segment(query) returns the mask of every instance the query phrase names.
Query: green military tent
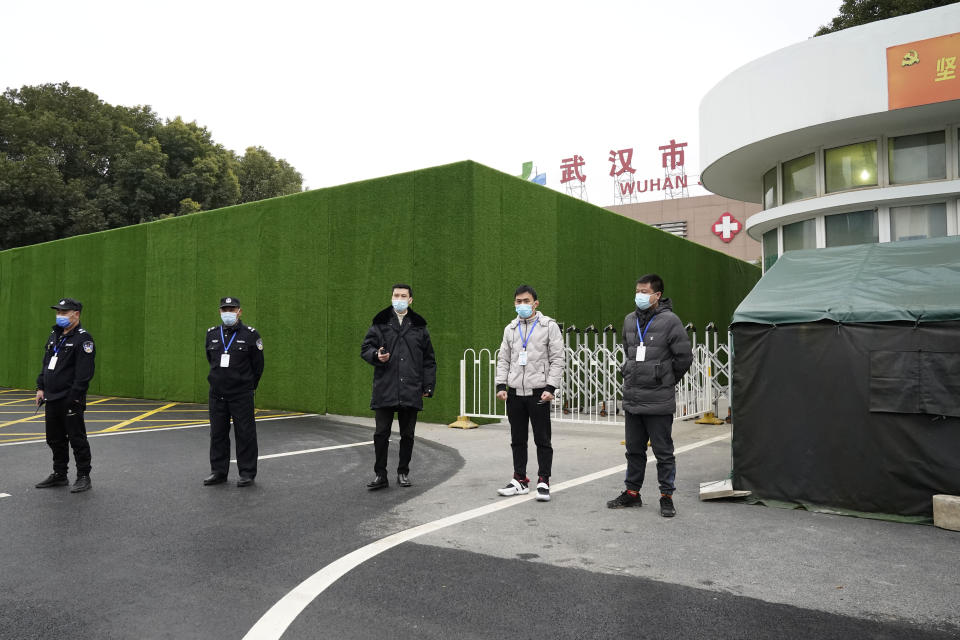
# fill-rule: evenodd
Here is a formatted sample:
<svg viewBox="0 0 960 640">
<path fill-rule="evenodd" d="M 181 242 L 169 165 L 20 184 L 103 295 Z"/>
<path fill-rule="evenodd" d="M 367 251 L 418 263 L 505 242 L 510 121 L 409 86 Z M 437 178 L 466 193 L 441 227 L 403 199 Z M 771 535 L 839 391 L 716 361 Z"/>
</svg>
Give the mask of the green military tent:
<svg viewBox="0 0 960 640">
<path fill-rule="evenodd" d="M 954 237 L 787 252 L 770 269 L 734 312 L 732 329 L 734 353 L 733 392 L 733 487 L 752 491 L 758 497 L 812 505 L 903 516 L 930 516 L 934 493 L 960 494 L 960 237 Z"/>
</svg>

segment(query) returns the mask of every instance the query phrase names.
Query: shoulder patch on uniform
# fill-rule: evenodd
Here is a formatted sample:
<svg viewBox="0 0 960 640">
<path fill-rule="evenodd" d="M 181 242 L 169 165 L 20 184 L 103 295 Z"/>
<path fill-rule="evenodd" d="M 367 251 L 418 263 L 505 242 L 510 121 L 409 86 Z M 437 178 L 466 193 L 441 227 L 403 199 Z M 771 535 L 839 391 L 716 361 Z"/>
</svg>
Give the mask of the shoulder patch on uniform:
<svg viewBox="0 0 960 640">
<path fill-rule="evenodd" d="M 82 347 L 85 353 L 89 353 L 87 354 L 93 353 L 94 349 L 94 343 L 91 341 L 87 341 L 83 343 Z"/>
<path fill-rule="evenodd" d="M 256 329 L 254 327 L 250 326 L 246 327 L 252 332 L 256 331 Z"/>
<path fill-rule="evenodd" d="M 214 331 L 217 327 L 218 326 L 214 326 L 207 329 L 208 332 Z"/>
<path fill-rule="evenodd" d="M 79 335 L 80 334 L 86 333 L 86 330 L 82 328 L 81 327 L 78 331 Z"/>
<path fill-rule="evenodd" d="M 262 339 L 258 339 L 256 342 L 256 347 L 257 345 L 258 350 L 263 350 L 263 343 Z"/>
</svg>

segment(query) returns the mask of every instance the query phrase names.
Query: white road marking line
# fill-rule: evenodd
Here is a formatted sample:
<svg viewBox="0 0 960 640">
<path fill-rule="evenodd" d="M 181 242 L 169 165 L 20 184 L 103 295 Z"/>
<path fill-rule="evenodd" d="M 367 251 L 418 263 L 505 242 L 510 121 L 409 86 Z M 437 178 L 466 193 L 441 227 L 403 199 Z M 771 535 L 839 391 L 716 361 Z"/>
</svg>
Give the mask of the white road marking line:
<svg viewBox="0 0 960 640">
<path fill-rule="evenodd" d="M 309 604 L 341 577 L 364 562 L 396 546 L 426 534 L 533 500 L 537 494 L 532 493 L 525 496 L 489 504 L 398 532 L 362 547 L 332 562 L 302 582 L 269 609 L 257 622 L 243 638 L 243 640 L 279 640 L 290 625 Z M 550 486 L 553 493 L 625 471 L 626 463 Z M 681 453 L 730 438 L 730 434 L 724 434 L 676 448 L 675 454 Z M 649 455 L 647 461 L 654 462 L 656 457 Z"/>
<path fill-rule="evenodd" d="M 347 448 L 373 444 L 373 441 L 367 441 L 365 442 L 361 442 L 339 445 L 303 450 L 272 454 L 262 456 L 258 456 L 258 460 L 298 455 Z M 233 458 L 230 462 L 235 463 L 238 461 Z"/>
<path fill-rule="evenodd" d="M 11 494 L 5 493 L 0 493 L 0 499 L 7 497 L 11 497 Z"/>
<path fill-rule="evenodd" d="M 122 431 L 94 434 L 88 434 L 88 438 L 155 432 L 200 428 L 210 426 L 208 422 L 191 425 L 183 425 L 175 427 L 146 428 L 133 429 Z M 319 414 L 300 414 L 291 416 L 282 416 L 270 418 L 258 419 L 256 421 L 261 422 L 281 420 L 297 418 L 314 417 Z M 42 438 L 18 442 L 0 443 L 0 447 L 23 445 L 28 444 L 45 443 L 45 439 Z"/>
</svg>

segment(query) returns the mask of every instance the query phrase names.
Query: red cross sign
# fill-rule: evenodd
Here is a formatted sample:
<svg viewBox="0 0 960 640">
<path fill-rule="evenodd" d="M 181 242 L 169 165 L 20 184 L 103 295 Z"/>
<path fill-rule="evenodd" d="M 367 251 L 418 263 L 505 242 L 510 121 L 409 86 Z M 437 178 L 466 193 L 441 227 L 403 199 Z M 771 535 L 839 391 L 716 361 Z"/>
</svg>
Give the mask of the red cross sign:
<svg viewBox="0 0 960 640">
<path fill-rule="evenodd" d="M 742 228 L 741 223 L 734 218 L 729 212 L 724 212 L 718 220 L 712 226 L 713 233 L 719 237 L 723 242 L 727 243 L 731 242 L 733 238 Z"/>
</svg>

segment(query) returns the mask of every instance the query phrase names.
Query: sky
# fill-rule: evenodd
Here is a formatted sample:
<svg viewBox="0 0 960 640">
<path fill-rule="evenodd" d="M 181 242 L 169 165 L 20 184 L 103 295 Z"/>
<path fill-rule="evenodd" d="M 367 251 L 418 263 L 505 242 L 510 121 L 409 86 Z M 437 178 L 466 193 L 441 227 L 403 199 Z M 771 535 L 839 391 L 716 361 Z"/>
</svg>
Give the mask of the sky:
<svg viewBox="0 0 960 640">
<path fill-rule="evenodd" d="M 686 143 L 685 166 L 693 196 L 707 193 L 695 185 L 700 171 L 698 112 L 701 98 L 729 73 L 761 56 L 806 39 L 837 14 L 841 0 L 701 0 L 593 2 L 561 0 L 516 2 L 484 1 L 331 2 L 170 0 L 161 3 L 54 0 L 4 3 L 4 60 L 0 67 L 3 88 L 63 82 L 88 89 L 110 104 L 149 105 L 163 118 L 181 117 L 207 127 L 216 142 L 241 154 L 248 146 L 261 146 L 301 171 L 305 188 L 320 188 L 469 159 L 517 176 L 526 160 L 547 176 L 547 187 L 561 190 L 561 162 L 568 157 L 583 156 L 587 200 L 604 207 L 615 202 L 609 151 L 633 148 L 632 165 L 639 179 L 664 177 L 659 148 L 673 140 Z M 640 200 L 662 198 L 662 192 L 648 192 Z"/>
</svg>

